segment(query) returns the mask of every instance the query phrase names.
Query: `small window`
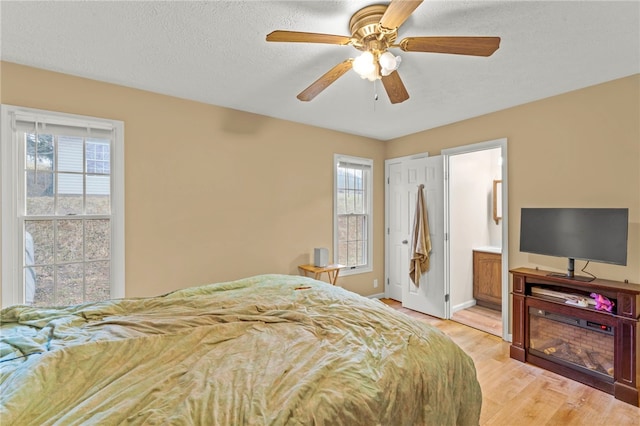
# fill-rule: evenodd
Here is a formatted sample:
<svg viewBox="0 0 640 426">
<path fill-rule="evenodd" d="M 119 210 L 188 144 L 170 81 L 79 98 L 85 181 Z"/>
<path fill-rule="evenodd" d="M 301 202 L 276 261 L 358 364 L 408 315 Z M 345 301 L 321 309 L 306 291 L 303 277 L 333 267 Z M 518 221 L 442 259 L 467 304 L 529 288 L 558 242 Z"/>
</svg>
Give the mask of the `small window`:
<svg viewBox="0 0 640 426">
<path fill-rule="evenodd" d="M 341 271 L 344 276 L 351 273 L 370 272 L 372 268 L 372 185 L 373 160 L 335 154 L 334 160 L 334 262 L 348 266 Z"/>
</svg>

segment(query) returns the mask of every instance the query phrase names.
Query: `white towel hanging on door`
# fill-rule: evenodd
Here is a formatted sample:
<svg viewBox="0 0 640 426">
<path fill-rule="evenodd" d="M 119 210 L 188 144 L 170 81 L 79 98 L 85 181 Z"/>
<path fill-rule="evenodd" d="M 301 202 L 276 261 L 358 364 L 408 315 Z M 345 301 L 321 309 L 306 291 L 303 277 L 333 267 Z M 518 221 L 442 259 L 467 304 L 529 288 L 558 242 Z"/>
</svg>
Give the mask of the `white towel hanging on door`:
<svg viewBox="0 0 640 426">
<path fill-rule="evenodd" d="M 411 279 L 417 287 L 419 284 L 421 275 L 429 270 L 430 263 L 429 254 L 431 250 L 431 245 L 428 221 L 428 216 L 423 193 L 424 185 L 419 185 L 418 190 L 415 214 L 414 218 L 411 251 L 411 260 L 409 273 Z"/>
</svg>

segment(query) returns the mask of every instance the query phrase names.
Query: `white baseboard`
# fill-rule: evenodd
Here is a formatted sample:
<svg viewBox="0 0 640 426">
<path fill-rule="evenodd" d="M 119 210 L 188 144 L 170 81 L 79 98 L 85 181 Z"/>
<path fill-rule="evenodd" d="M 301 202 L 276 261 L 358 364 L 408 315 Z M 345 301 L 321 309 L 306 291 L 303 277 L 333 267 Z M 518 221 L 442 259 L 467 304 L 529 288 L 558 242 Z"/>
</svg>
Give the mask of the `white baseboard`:
<svg viewBox="0 0 640 426">
<path fill-rule="evenodd" d="M 451 314 L 453 314 L 458 311 L 466 309 L 476 305 L 476 301 L 477 300 L 473 299 L 471 300 L 451 307 Z"/>
<path fill-rule="evenodd" d="M 383 293 L 377 293 L 379 294 L 375 294 L 367 296 L 369 298 L 376 299 L 380 299 L 385 297 L 385 294 Z"/>
</svg>

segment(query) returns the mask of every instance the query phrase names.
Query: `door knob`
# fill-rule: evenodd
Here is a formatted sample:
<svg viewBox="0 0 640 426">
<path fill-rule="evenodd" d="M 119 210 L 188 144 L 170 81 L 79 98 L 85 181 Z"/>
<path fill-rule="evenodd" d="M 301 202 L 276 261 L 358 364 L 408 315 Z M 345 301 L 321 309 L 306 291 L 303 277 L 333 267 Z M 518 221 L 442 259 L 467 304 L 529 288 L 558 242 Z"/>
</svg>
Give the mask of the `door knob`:
<svg viewBox="0 0 640 426">
<path fill-rule="evenodd" d="M 408 244 L 408 240 L 404 240 L 403 239 L 402 244 Z"/>
</svg>

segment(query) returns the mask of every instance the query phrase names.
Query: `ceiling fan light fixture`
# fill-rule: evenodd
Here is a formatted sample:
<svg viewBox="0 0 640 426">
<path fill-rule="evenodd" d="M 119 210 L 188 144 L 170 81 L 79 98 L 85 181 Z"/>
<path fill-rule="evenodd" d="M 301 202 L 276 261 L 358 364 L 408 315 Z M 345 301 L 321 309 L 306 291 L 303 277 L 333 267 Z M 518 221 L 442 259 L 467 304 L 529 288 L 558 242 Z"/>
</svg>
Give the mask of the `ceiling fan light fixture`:
<svg viewBox="0 0 640 426">
<path fill-rule="evenodd" d="M 353 69 L 360 77 L 364 79 L 376 74 L 376 68 L 373 55 L 370 51 L 365 51 L 359 56 L 354 59 L 353 64 Z"/>
<path fill-rule="evenodd" d="M 386 76 L 390 74 L 394 71 L 397 70 L 399 65 L 401 61 L 401 56 L 395 56 L 391 53 L 387 51 L 380 55 L 379 61 L 381 68 L 381 72 L 382 76 Z"/>
<path fill-rule="evenodd" d="M 387 76 L 397 69 L 401 61 L 400 56 L 395 56 L 391 53 L 387 51 L 378 56 L 369 51 L 365 51 L 359 56 L 354 59 L 353 64 L 353 69 L 361 78 L 373 81 L 382 77 Z"/>
</svg>

